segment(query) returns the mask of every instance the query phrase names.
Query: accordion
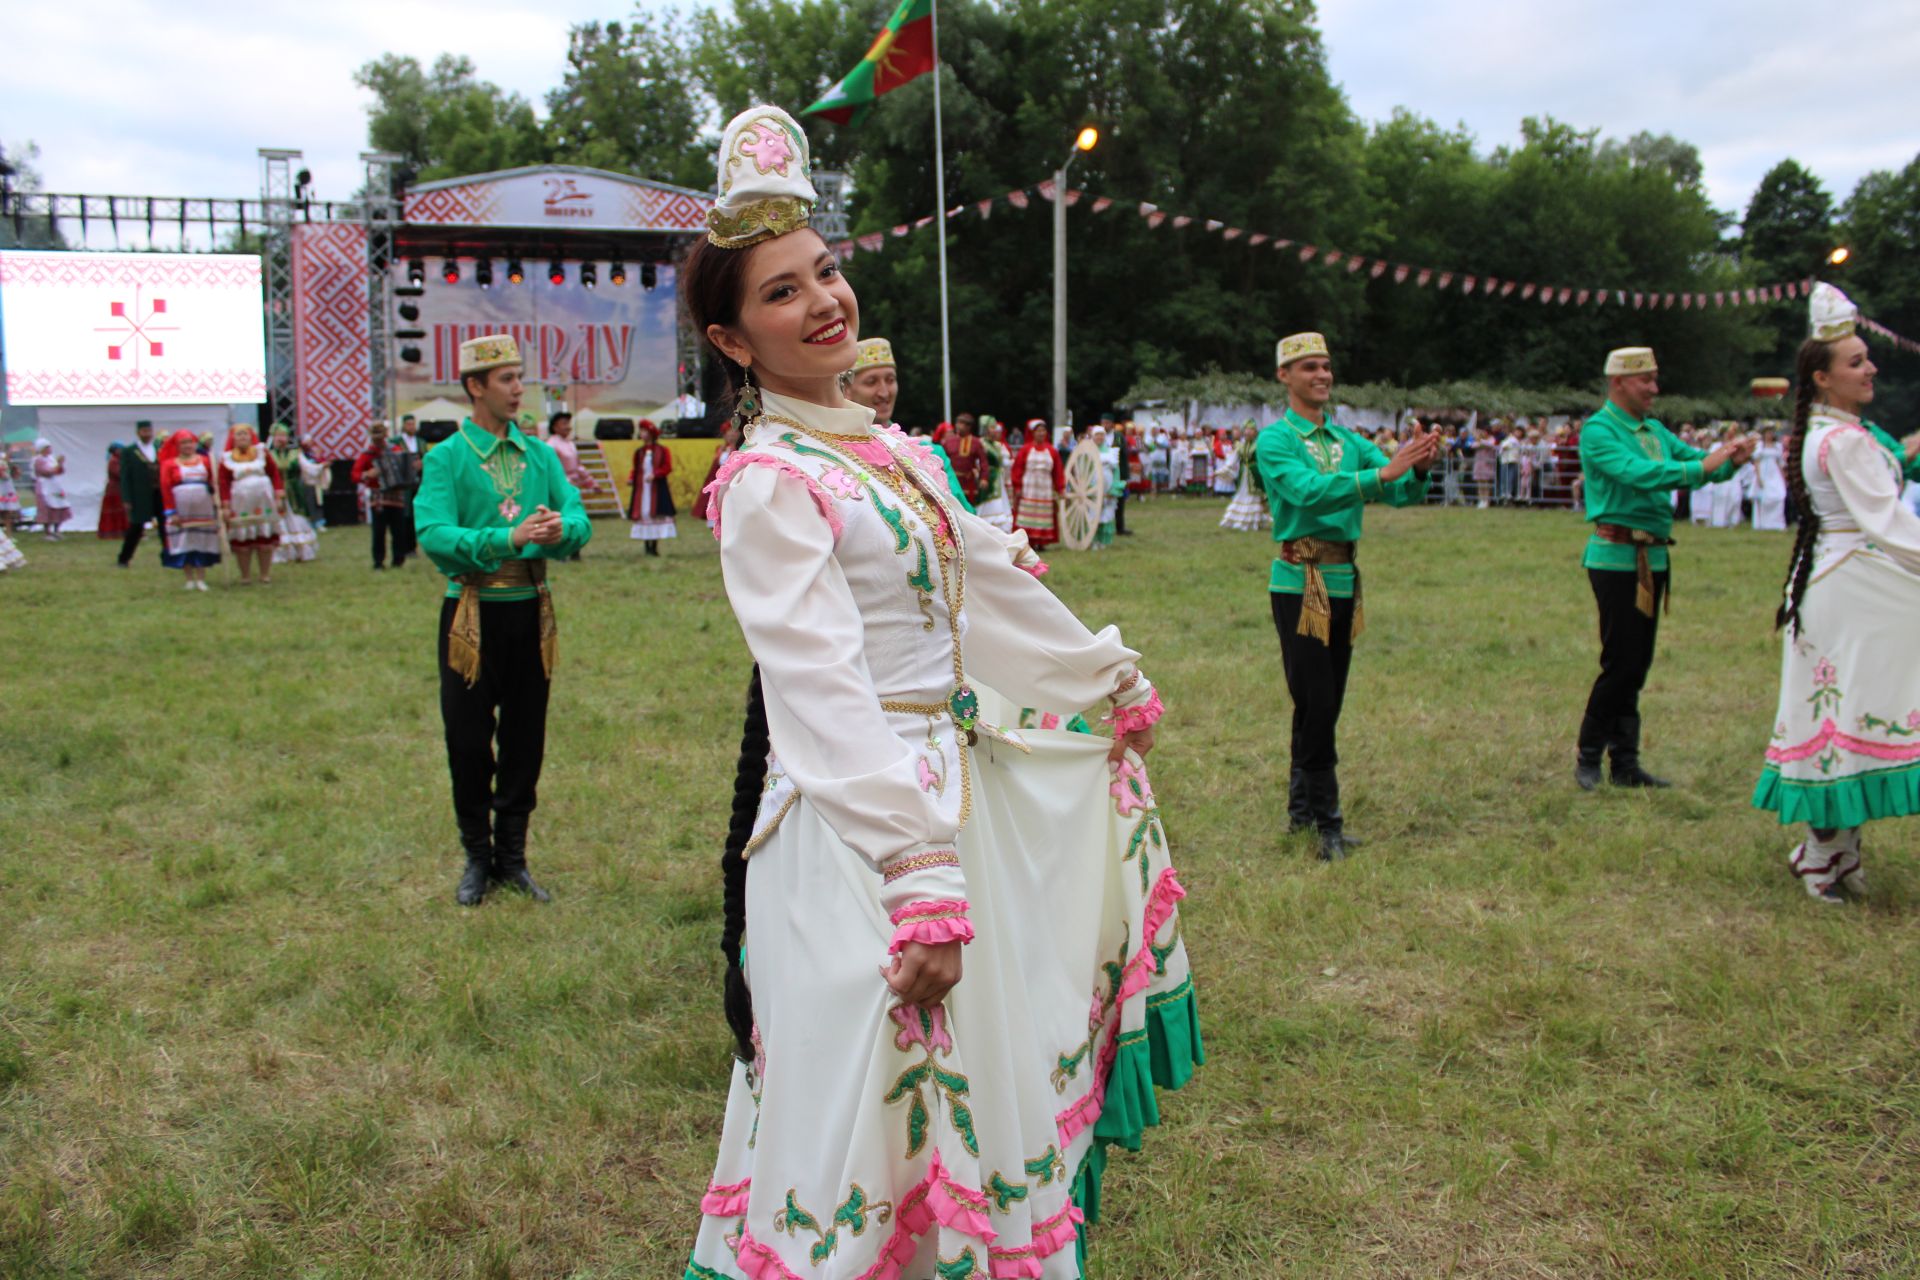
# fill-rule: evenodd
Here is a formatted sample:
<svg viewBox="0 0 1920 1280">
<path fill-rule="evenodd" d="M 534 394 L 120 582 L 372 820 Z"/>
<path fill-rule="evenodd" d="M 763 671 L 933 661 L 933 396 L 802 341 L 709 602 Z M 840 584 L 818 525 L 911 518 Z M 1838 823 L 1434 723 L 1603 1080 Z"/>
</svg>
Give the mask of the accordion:
<svg viewBox="0 0 1920 1280">
<path fill-rule="evenodd" d="M 377 456 L 376 465 L 380 488 L 385 491 L 411 488 L 419 482 L 417 456 L 401 449 L 392 449 Z"/>
</svg>

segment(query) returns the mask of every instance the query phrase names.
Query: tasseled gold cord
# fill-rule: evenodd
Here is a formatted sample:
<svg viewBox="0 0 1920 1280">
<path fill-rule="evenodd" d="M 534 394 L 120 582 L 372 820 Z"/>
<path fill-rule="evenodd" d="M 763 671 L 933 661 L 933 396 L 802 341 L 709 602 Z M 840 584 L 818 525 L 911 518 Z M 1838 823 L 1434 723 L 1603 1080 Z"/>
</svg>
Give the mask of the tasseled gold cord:
<svg viewBox="0 0 1920 1280">
<path fill-rule="evenodd" d="M 1331 604 L 1324 578 L 1317 564 L 1309 562 L 1304 565 L 1305 579 L 1301 615 L 1297 630 L 1299 634 L 1317 639 L 1324 644 L 1331 643 Z"/>
<path fill-rule="evenodd" d="M 470 583 L 463 583 L 453 619 L 448 632 L 448 666 L 462 677 L 469 689 L 476 683 L 480 672 L 480 653 L 479 594 L 477 588 Z"/>
</svg>

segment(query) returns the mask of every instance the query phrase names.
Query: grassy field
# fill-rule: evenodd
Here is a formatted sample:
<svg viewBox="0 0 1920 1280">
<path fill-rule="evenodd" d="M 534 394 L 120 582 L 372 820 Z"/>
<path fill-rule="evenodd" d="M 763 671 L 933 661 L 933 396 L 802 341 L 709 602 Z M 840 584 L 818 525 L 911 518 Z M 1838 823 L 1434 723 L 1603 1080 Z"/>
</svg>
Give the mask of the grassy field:
<svg viewBox="0 0 1920 1280">
<path fill-rule="evenodd" d="M 1138 1156 L 1115 1155 L 1089 1273 L 1098 1280 L 1186 1277 L 1911 1276 L 1920 1273 L 1920 831 L 1899 822 L 1869 832 L 1870 903 L 1847 911 L 1813 905 L 1785 873 L 1785 836 L 1746 804 L 1773 712 L 1779 646 L 1769 627 L 1786 535 L 1683 530 L 1672 608 L 1645 708 L 1647 764 L 1680 784 L 1663 794 L 1577 792 L 1570 747 L 1597 650 L 1576 522 L 1564 513 L 1417 511 L 1372 514 L 1365 551 L 1369 616 L 1341 733 L 1349 826 L 1373 839 L 1358 858 L 1328 868 L 1283 834 L 1287 703 L 1264 590 L 1269 543 L 1214 528 L 1219 504 L 1160 501 L 1135 509 L 1137 534 L 1104 555 L 1061 555 L 1048 582 L 1090 622 L 1118 621 L 1167 695 L 1154 776 L 1181 873 L 1209 1060 Z M 655 561 L 605 523 L 584 562 L 556 570 L 563 647 L 532 864 L 558 902 L 453 906 L 457 872 L 432 658 L 439 582 L 423 569 L 370 574 L 364 529 L 326 533 L 320 563 L 282 568 L 272 589 L 187 595 L 145 548 L 134 572 L 114 571 L 110 543 L 22 541 L 32 565 L 0 581 L 0 1095 L 0 1273 L 8 1277 L 679 1277 L 719 1129 L 729 1058 L 718 996 L 719 850 L 747 665 L 708 538 L 687 526 Z"/>
</svg>

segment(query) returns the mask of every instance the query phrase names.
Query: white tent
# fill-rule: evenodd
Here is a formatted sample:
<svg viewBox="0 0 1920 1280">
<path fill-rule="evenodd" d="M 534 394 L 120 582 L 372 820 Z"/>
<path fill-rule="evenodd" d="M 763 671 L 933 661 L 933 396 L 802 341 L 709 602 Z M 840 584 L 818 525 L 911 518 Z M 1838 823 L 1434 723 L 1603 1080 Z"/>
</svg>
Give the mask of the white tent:
<svg viewBox="0 0 1920 1280">
<path fill-rule="evenodd" d="M 227 405 L 190 405 L 186 406 L 43 407 L 38 410 L 39 435 L 52 443 L 54 453 L 65 457 L 66 469 L 62 479 L 74 517 L 62 528 L 68 533 L 96 531 L 107 478 L 107 449 L 114 442 L 132 443 L 136 439 L 135 422 L 141 420 L 153 422 L 156 444 L 183 427 L 201 435 L 212 432 L 217 446 L 223 444 L 231 412 Z M 21 476 L 22 501 L 27 501 L 32 477 Z"/>
</svg>

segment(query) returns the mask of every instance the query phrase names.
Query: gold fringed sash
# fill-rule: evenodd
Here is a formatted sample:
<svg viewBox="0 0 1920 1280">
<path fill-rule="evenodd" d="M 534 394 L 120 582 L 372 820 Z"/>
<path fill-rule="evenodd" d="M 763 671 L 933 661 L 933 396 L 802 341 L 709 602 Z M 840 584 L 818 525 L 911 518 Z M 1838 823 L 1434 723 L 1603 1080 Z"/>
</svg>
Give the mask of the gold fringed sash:
<svg viewBox="0 0 1920 1280">
<path fill-rule="evenodd" d="M 461 591 L 448 634 L 448 664 L 471 688 L 477 681 L 481 668 L 480 592 L 482 588 L 505 588 L 531 586 L 537 589 L 539 604 L 539 641 L 543 672 L 549 680 L 557 664 L 558 648 L 557 621 L 546 579 L 546 563 L 540 560 L 509 560 L 493 573 L 473 573 L 457 576 Z"/>
<path fill-rule="evenodd" d="M 1325 644 L 1331 644 L 1332 606 L 1321 565 L 1355 565 L 1356 543 L 1312 538 L 1289 539 L 1282 543 L 1281 558 L 1288 563 L 1301 566 L 1306 570 L 1301 617 L 1297 630 L 1299 634 L 1314 638 Z M 1353 594 L 1354 610 L 1349 632 L 1348 644 L 1358 641 L 1364 630 L 1365 622 L 1360 573 L 1356 565 L 1354 569 Z"/>
<path fill-rule="evenodd" d="M 1596 523 L 1595 533 L 1604 540 L 1617 544 L 1634 546 L 1635 554 L 1636 591 L 1636 610 L 1650 619 L 1655 616 L 1655 588 L 1648 552 L 1649 547 L 1675 545 L 1673 538 L 1662 538 L 1640 529 L 1606 523 Z M 1661 611 L 1670 614 L 1671 583 L 1661 603 Z"/>
</svg>

